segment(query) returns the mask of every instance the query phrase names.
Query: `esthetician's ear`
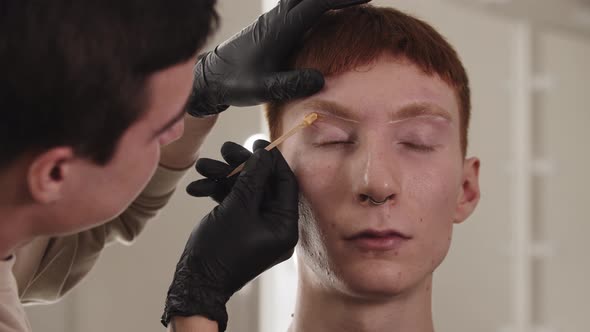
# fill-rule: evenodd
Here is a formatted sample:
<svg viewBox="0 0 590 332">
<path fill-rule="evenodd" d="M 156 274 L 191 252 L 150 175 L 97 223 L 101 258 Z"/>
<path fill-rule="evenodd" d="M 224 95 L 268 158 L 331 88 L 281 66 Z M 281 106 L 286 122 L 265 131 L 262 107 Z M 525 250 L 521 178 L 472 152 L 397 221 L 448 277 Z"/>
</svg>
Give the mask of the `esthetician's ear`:
<svg viewBox="0 0 590 332">
<path fill-rule="evenodd" d="M 458 197 L 454 220 L 455 223 L 461 223 L 471 215 L 478 203 L 480 198 L 479 177 L 480 160 L 477 158 L 469 158 L 464 161 L 462 184 L 460 193 Z"/>
<path fill-rule="evenodd" d="M 72 149 L 68 147 L 56 147 L 42 153 L 35 158 L 30 165 L 27 175 L 27 182 L 31 195 L 36 202 L 43 204 L 48 204 L 59 200 L 63 194 L 65 181 L 68 175 L 70 165 L 74 158 L 74 154 Z"/>
</svg>

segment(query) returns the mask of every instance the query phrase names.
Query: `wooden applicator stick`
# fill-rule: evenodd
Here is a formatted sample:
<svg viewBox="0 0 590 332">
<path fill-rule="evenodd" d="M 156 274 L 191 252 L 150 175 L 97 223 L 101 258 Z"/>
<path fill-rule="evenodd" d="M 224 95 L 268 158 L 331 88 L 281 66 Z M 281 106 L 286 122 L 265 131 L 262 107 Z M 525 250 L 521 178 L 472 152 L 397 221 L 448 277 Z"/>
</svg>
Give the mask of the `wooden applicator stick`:
<svg viewBox="0 0 590 332">
<path fill-rule="evenodd" d="M 269 151 L 279 145 L 288 138 L 290 137 L 300 130 L 310 125 L 318 119 L 318 114 L 314 112 L 306 115 L 301 123 L 290 130 L 275 140 L 266 147 L 265 150 Z M 228 178 L 242 171 L 244 167 L 245 163 L 243 163 L 235 168 L 232 172 L 227 175 Z"/>
</svg>

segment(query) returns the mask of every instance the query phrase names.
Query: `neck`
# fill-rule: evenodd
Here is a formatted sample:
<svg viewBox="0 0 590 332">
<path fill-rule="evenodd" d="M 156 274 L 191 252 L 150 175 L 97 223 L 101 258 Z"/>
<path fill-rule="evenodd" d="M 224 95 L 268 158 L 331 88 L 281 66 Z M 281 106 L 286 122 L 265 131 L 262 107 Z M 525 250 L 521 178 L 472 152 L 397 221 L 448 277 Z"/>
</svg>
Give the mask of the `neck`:
<svg viewBox="0 0 590 332">
<path fill-rule="evenodd" d="M 12 255 L 18 247 L 32 240 L 34 236 L 32 227 L 34 218 L 31 211 L 32 202 L 28 197 L 23 175 L 21 170 L 17 167 L 13 167 L 3 171 L 0 174 L 0 188 L 4 188 L 0 193 L 0 259 L 4 259 Z"/>
<path fill-rule="evenodd" d="M 31 241 L 34 237 L 33 233 L 29 227 L 31 219 L 26 217 L 26 214 L 15 210 L 4 205 L 4 202 L 0 202 L 0 260 L 7 258 L 14 253 L 17 248 L 26 243 Z"/>
<path fill-rule="evenodd" d="M 387 299 L 373 300 L 345 294 L 334 289 L 327 289 L 312 282 L 301 272 L 294 318 L 289 332 L 317 332 L 321 331 L 364 332 L 434 332 L 431 310 L 431 293 L 432 279 L 431 275 L 416 286 L 402 294 L 394 295 Z"/>
</svg>

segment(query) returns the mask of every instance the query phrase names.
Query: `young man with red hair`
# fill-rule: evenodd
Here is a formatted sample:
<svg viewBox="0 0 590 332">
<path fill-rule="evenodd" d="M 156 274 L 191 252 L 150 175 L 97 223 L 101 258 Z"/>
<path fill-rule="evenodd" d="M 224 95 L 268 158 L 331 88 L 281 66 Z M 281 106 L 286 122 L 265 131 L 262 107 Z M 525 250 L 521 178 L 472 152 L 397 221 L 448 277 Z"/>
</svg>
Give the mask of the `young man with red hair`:
<svg viewBox="0 0 590 332">
<path fill-rule="evenodd" d="M 296 306 L 290 332 L 343 331 L 368 332 L 401 331 L 432 332 L 434 328 L 431 311 L 432 284 L 433 272 L 446 256 L 451 242 L 453 225 L 463 222 L 476 207 L 480 194 L 478 181 L 479 159 L 466 157 L 470 102 L 468 78 L 456 52 L 438 32 L 426 23 L 394 9 L 365 5 L 328 13 L 321 18 L 292 59 L 290 68 L 315 68 L 327 78 L 323 90 L 313 96 L 268 105 L 267 114 L 272 140 L 296 125 L 310 112 L 319 113 L 319 119 L 282 144 L 280 150 L 296 176 L 300 189 L 300 240 L 297 246 L 299 280 Z M 241 151 L 234 145 L 225 145 L 226 153 Z"/>
</svg>

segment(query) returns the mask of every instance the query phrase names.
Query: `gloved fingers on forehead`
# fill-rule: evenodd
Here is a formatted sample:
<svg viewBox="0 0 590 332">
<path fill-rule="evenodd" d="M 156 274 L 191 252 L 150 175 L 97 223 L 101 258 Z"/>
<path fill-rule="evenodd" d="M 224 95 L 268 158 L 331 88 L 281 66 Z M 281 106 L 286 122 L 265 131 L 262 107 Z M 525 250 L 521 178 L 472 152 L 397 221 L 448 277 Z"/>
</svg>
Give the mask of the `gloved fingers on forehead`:
<svg viewBox="0 0 590 332">
<path fill-rule="evenodd" d="M 333 9 L 339 9 L 351 6 L 370 2 L 370 0 L 302 0 L 298 5 L 293 8 L 289 14 L 291 19 L 289 23 L 291 24 L 298 25 L 307 29 L 311 27 L 316 21 L 318 17 L 327 11 Z"/>
<path fill-rule="evenodd" d="M 280 2 L 279 0 L 279 5 L 287 9 L 287 11 L 289 11 L 303 1 L 305 0 L 281 0 Z"/>
<path fill-rule="evenodd" d="M 356 5 L 363 4 L 370 2 L 372 0 L 327 0 L 325 1 L 329 3 L 329 8 L 332 9 L 340 9 Z"/>
<path fill-rule="evenodd" d="M 267 100 L 280 102 L 298 98 L 306 97 L 312 95 L 321 90 L 325 83 L 323 75 L 318 71 L 314 69 L 302 69 L 298 70 L 274 73 L 263 78 L 264 90 L 267 94 L 263 97 Z"/>
</svg>

